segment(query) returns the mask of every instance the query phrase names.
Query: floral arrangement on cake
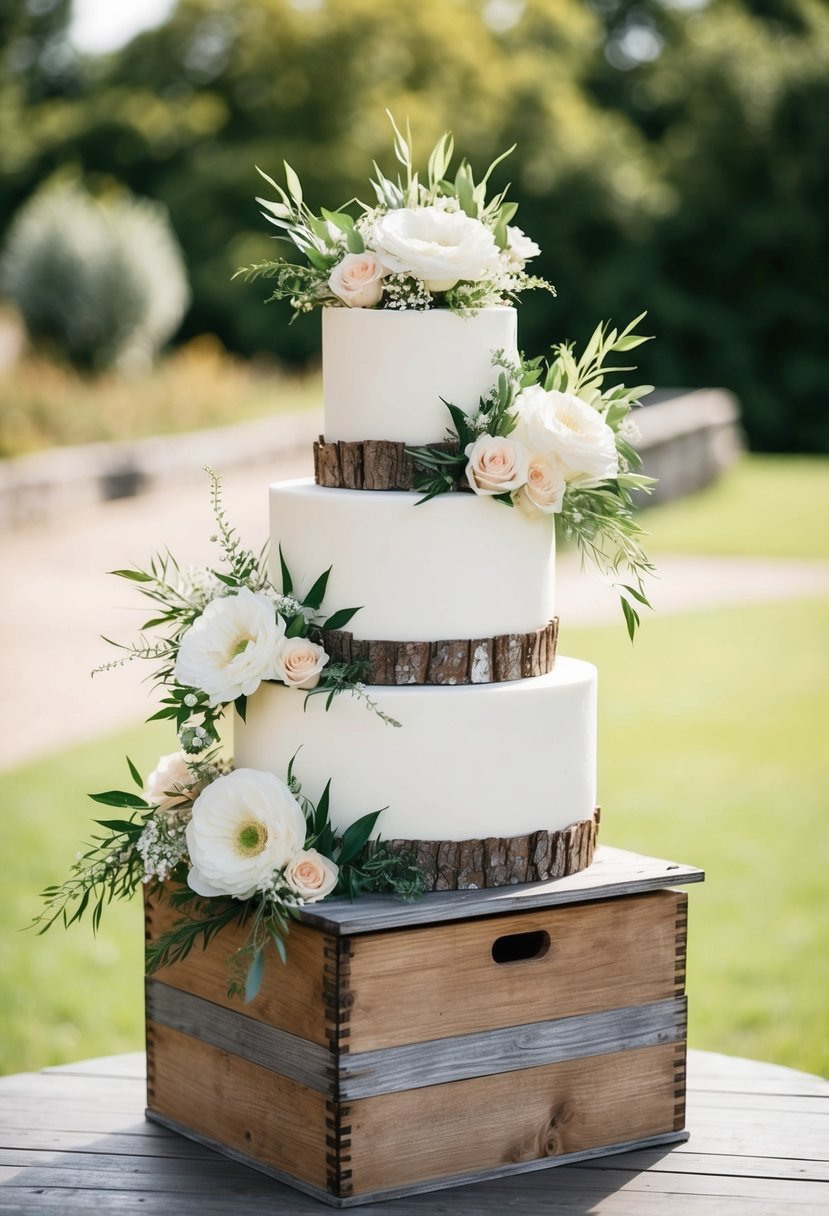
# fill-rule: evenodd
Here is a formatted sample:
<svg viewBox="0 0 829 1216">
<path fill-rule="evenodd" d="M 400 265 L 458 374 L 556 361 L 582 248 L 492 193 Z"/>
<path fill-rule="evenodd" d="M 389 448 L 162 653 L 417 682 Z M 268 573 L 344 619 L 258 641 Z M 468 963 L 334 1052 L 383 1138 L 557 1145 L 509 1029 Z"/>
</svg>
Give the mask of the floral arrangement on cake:
<svg viewBox="0 0 829 1216">
<path fill-rule="evenodd" d="M 635 604 L 649 606 L 643 579 L 654 569 L 641 546 L 642 530 L 635 517 L 634 491 L 650 492 L 655 480 L 640 473 L 641 459 L 633 446 L 640 432 L 630 414 L 653 386 L 604 385 L 606 375 L 635 370 L 631 367 L 610 366 L 608 359 L 650 340 L 634 331 L 645 313 L 621 330 L 600 323 L 577 359 L 572 344 L 555 345 L 548 360 L 542 357 L 511 362 L 497 351 L 493 361 L 500 370 L 497 384 L 472 415 L 446 401 L 451 420 L 448 430 L 449 452 L 423 447 L 409 450 L 425 472 L 421 482 L 422 502 L 447 491 L 465 489 L 524 511 L 528 516 L 555 515 L 561 520 L 564 539 L 575 541 L 583 558 L 612 580 L 624 570 L 631 582 L 615 582 L 631 639 L 641 620 Z"/>
<path fill-rule="evenodd" d="M 138 658 L 158 663 L 152 680 L 164 693 L 160 709 L 149 720 L 173 720 L 181 750 L 161 757 L 145 782 L 129 757 L 126 762 L 138 791 L 111 790 L 91 795 L 93 801 L 121 812 L 122 817 L 96 820 L 99 830 L 76 860 L 67 882 L 44 890 L 45 907 L 34 923 L 42 934 L 59 919 L 67 927 L 89 911 L 96 931 L 107 903 L 129 897 L 141 886 L 148 887 L 152 898 L 167 898 L 182 917 L 147 949 L 147 973 L 184 958 L 198 942 L 206 946 L 224 926 L 239 922 L 247 928 L 245 943 L 230 961 L 229 994 L 253 999 L 261 983 L 267 943 L 273 943 L 283 960 L 290 920 L 302 906 L 338 893 L 355 898 L 361 891 L 387 891 L 412 899 L 423 890 L 423 876 L 406 855 L 392 852 L 380 839 L 370 839 L 382 811 L 366 813 L 337 836 L 330 820 L 330 781 L 315 806 L 303 793 L 292 760 L 284 781 L 271 772 L 235 768 L 223 752 L 219 731 L 224 711 L 232 705 L 244 720 L 247 699 L 264 679 L 276 681 L 308 697 L 325 694 L 327 709 L 335 695 L 355 695 L 392 727 L 400 724 L 382 712 L 361 684 L 362 663 L 331 663 L 324 647 L 325 632 L 345 626 L 359 609 L 343 608 L 325 618 L 321 613 L 330 567 L 301 599 L 295 598 L 293 580 L 280 549 L 281 591 L 269 582 L 264 559 L 244 547 L 224 514 L 219 477 L 210 469 L 216 536 L 227 568 L 182 569 L 169 553 L 153 559 L 148 569 L 114 570 L 156 603 L 156 616 L 144 623 L 138 643 L 120 646 L 127 654 L 96 669 L 95 674 Z M 164 630 L 160 640 L 146 637 L 150 629 Z"/>
<path fill-rule="evenodd" d="M 540 252 L 538 245 L 511 223 L 518 207 L 501 193 L 486 198 L 490 175 L 515 146 L 497 158 L 477 182 L 469 163 L 463 159 L 452 177 L 447 177 L 455 148 L 451 134 L 443 134 L 429 156 L 425 180 L 414 170 L 408 124 L 405 138 L 389 114 L 394 131 L 394 152 L 405 172 L 393 179 L 384 175 L 375 161 L 375 178 L 371 182 L 377 200 L 373 205 L 355 200 L 333 211 L 322 207 L 318 216 L 307 206 L 298 174 L 285 162 L 286 190 L 261 170 L 257 170 L 277 194 L 277 200 L 257 198 L 266 218 L 303 257 L 302 263 L 280 257 L 237 270 L 249 281 L 264 277 L 275 281 L 271 300 L 289 299 L 296 315 L 326 306 L 423 310 L 444 306 L 464 316 L 515 299 L 522 290 L 541 287 L 554 293 L 550 283 L 525 271 L 526 263 Z M 356 217 L 347 209 L 355 201 L 360 213 Z"/>
</svg>

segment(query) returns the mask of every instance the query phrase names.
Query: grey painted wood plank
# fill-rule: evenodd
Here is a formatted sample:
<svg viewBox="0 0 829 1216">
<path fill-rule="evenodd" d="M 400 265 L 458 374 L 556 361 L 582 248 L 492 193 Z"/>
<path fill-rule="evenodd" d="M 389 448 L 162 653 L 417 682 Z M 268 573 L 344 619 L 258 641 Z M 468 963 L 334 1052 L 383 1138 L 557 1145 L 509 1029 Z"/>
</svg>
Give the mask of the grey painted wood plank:
<svg viewBox="0 0 829 1216">
<path fill-rule="evenodd" d="M 125 1079 L 142 1080 L 146 1079 L 146 1053 L 142 1050 L 115 1056 L 100 1057 L 61 1065 L 45 1066 L 40 1072 L 47 1075 L 54 1074 L 63 1075 L 120 1077 Z"/>
<path fill-rule="evenodd" d="M 668 1154 L 662 1148 L 632 1151 L 623 1156 L 597 1159 L 591 1166 L 598 1169 L 631 1169 L 673 1173 L 698 1173 L 714 1176 L 724 1175 L 811 1181 L 829 1183 L 829 1163 L 786 1159 L 719 1154 L 704 1154 L 694 1151 L 694 1137 L 693 1132 L 688 1142 L 673 1147 Z"/>
<path fill-rule="evenodd" d="M 726 1216 L 776 1216 L 782 1216 L 777 1202 L 751 1199 L 730 1201 L 726 1209 L 720 1197 L 617 1192 L 609 1193 L 601 1186 L 577 1194 L 557 1193 L 554 1189 L 530 1190 L 526 1176 L 507 1188 L 487 1184 L 444 1194 L 415 1196 L 374 1205 L 368 1210 L 372 1216 L 501 1216 L 509 1210 L 524 1216 L 605 1216 Z M 92 1211 L 98 1216 L 214 1216 L 321 1216 L 333 1210 L 312 1198 L 272 1183 L 273 1191 L 238 1196 L 231 1193 L 199 1197 L 156 1194 L 146 1192 L 42 1191 L 38 1188 L 0 1189 L 0 1212 L 7 1216 L 88 1216 Z M 788 1204 L 793 1216 L 826 1216 L 825 1205 Z"/>
<path fill-rule="evenodd" d="M 334 935 L 348 935 L 519 911 L 631 894 L 702 881 L 705 873 L 696 867 L 644 856 L 607 846 L 599 846 L 593 865 L 579 873 L 543 883 L 522 884 L 492 889 L 430 893 L 412 903 L 387 896 L 365 895 L 353 902 L 343 898 L 306 906 L 300 910 L 300 920 Z"/>
<path fill-rule="evenodd" d="M 141 1127 L 153 1130 L 134 1134 L 116 1132 L 102 1135 L 71 1131 L 43 1132 L 27 1129 L 17 1129 L 0 1138 L 0 1153 L 28 1153 L 52 1156 L 56 1153 L 76 1154 L 80 1160 L 89 1154 L 106 1154 L 118 1160 L 123 1157 L 140 1156 L 150 1158 L 189 1158 L 202 1161 L 211 1157 L 210 1150 L 164 1129 L 146 1122 Z"/>
<path fill-rule="evenodd" d="M 403 1046 L 344 1055 L 340 1061 L 340 1097 L 349 1100 L 469 1078 L 507 1072 L 579 1057 L 584 1057 L 683 1040 L 686 1031 L 687 1005 L 683 997 L 643 1005 L 534 1023 Z"/>
<path fill-rule="evenodd" d="M 378 1050 L 339 1056 L 339 1094 L 345 1101 L 536 1066 L 564 1060 L 680 1041 L 686 1036 L 687 1004 L 684 996 L 644 1005 L 563 1018 Z M 243 1014 L 153 980 L 147 980 L 147 1017 L 324 1093 L 333 1092 L 337 1062 L 333 1052 Z"/>
<path fill-rule="evenodd" d="M 776 1114 L 781 1113 L 795 1113 L 808 1115 L 818 1120 L 829 1118 L 829 1094 L 796 1095 L 758 1093 L 750 1095 L 737 1094 L 726 1091 L 709 1091 L 695 1092 L 693 1101 L 700 1110 L 711 1111 L 725 1111 L 744 1110 L 748 1105 L 754 1111 L 765 1111 Z"/>
<path fill-rule="evenodd" d="M 335 1056 L 324 1047 L 253 1018 L 236 1010 L 231 1010 L 202 998 L 148 978 L 146 985 L 147 1017 L 155 1021 L 286 1076 L 320 1092 L 327 1093 L 331 1090 L 330 1074 Z"/>
</svg>

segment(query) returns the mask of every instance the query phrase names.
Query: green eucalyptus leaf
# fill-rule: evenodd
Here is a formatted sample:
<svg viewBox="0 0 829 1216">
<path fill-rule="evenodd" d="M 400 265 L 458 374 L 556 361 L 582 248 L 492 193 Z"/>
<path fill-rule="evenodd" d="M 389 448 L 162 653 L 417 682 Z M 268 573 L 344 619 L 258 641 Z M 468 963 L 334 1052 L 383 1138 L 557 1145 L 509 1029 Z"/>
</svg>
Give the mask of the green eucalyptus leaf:
<svg viewBox="0 0 829 1216">
<path fill-rule="evenodd" d="M 341 848 L 337 859 L 337 864 L 342 867 L 352 862 L 359 854 L 365 846 L 382 811 L 378 810 L 361 817 L 349 826 L 343 834 Z"/>
<path fill-rule="evenodd" d="M 324 598 L 330 573 L 332 567 L 329 567 L 315 582 L 307 594 L 302 602 L 304 607 L 310 608 L 316 610 L 320 608 Z"/>
<path fill-rule="evenodd" d="M 264 951 L 261 947 L 255 953 L 246 977 L 245 988 L 245 1003 L 248 1004 L 254 1000 L 260 989 L 264 973 L 265 960 Z"/>
<path fill-rule="evenodd" d="M 293 585 L 292 579 L 285 561 L 281 545 L 281 542 L 278 548 L 282 581 L 282 593 L 286 596 L 292 595 Z"/>
<path fill-rule="evenodd" d="M 88 795 L 92 800 L 101 804 L 121 808 L 148 809 L 148 803 L 142 798 L 129 792 L 121 791 L 105 791 L 105 792 Z"/>
<path fill-rule="evenodd" d="M 322 626 L 323 631 L 330 630 L 339 630 L 344 628 L 351 620 L 356 613 L 360 611 L 360 607 L 340 609 L 325 621 Z"/>
</svg>

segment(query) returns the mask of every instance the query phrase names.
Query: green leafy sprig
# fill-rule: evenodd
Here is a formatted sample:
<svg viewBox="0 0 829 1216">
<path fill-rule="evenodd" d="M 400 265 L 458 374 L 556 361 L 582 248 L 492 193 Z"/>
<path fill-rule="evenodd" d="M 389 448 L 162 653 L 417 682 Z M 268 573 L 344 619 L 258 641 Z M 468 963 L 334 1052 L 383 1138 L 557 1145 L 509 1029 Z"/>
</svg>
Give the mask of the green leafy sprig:
<svg viewBox="0 0 829 1216">
<path fill-rule="evenodd" d="M 352 199 L 333 210 L 322 207 L 318 215 L 307 205 L 298 173 L 284 160 L 284 188 L 257 165 L 257 171 L 273 190 L 275 198 L 256 197 L 266 221 L 278 230 L 275 239 L 290 244 L 306 261 L 298 263 L 282 256 L 239 268 L 233 277 L 241 277 L 247 282 L 268 279 L 273 290 L 265 302 L 289 299 L 295 316 L 323 305 L 341 305 L 329 284 L 330 274 L 346 253 L 363 253 L 370 244 L 371 220 L 391 210 L 432 206 L 442 199 L 490 229 L 498 249 L 505 250 L 509 241 L 508 226 L 519 206 L 506 197 L 510 186 L 488 198 L 490 179 L 496 167 L 514 151 L 514 145 L 494 160 L 478 181 L 466 159 L 450 174 L 455 144 L 450 132 L 443 133 L 429 154 L 425 180 L 414 167 L 412 133 L 407 121 L 405 135 L 387 110 L 392 127 L 394 155 L 403 170 L 392 176 L 385 174 L 374 160 L 371 182 L 376 203 Z M 536 288 L 556 292 L 543 278 L 530 275 L 516 266 L 496 288 L 491 280 L 461 282 L 444 293 L 425 292 L 426 307 L 442 305 L 465 317 L 500 299 L 515 299 L 521 291 Z M 400 307 L 399 292 L 383 302 L 390 307 Z M 417 307 L 424 307 L 424 301 L 419 298 Z M 356 204 L 359 214 L 351 214 Z"/>
<path fill-rule="evenodd" d="M 523 389 L 539 383 L 546 392 L 557 391 L 578 397 L 597 411 L 613 432 L 620 472 L 596 485 L 582 486 L 576 481 L 567 487 L 557 525 L 564 539 L 576 542 L 583 564 L 592 564 L 602 576 L 615 580 L 628 633 L 632 640 L 641 621 L 639 608 L 650 606 L 644 582 L 655 571 L 641 544 L 644 533 L 635 516 L 634 492 L 649 493 L 655 480 L 640 473 L 641 457 L 620 431 L 629 414 L 653 388 L 649 385 L 604 384 L 606 377 L 634 370 L 630 365 L 618 365 L 613 356 L 633 349 L 651 339 L 635 332 L 645 313 L 620 330 L 605 322 L 598 325 L 578 358 L 571 342 L 553 346 L 550 360 L 538 357 L 514 363 L 501 351 L 495 353 L 492 363 L 500 369 L 497 383 L 472 415 L 445 401 L 452 422 L 447 429 L 449 451 L 420 447 L 407 450 L 425 474 L 417 486 L 422 503 L 445 492 L 470 489 L 464 476 L 467 463 L 466 449 L 482 435 L 509 436 L 520 421 L 515 398 Z M 513 506 L 512 493 L 493 495 L 495 500 Z"/>
</svg>

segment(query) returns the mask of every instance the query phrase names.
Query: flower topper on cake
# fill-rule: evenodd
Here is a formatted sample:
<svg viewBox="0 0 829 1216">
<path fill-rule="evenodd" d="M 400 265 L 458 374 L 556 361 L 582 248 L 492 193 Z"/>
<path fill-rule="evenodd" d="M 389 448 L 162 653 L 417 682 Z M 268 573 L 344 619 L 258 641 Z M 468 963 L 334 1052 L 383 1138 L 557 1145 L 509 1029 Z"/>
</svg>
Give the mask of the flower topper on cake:
<svg viewBox="0 0 829 1216">
<path fill-rule="evenodd" d="M 610 578 L 626 570 L 632 582 L 616 583 L 631 639 L 640 620 L 634 602 L 650 607 L 644 588 L 644 577 L 654 569 L 640 543 L 642 531 L 634 516 L 633 491 L 649 492 L 655 480 L 640 474 L 641 459 L 633 446 L 639 431 L 629 414 L 653 386 L 603 386 L 606 375 L 634 369 L 608 366 L 611 354 L 626 352 L 650 339 L 634 332 L 644 313 L 620 331 L 604 323 L 598 326 L 578 360 L 571 343 L 553 346 L 550 358 L 521 359 L 516 365 L 497 351 L 493 361 L 500 370 L 497 384 L 472 415 L 447 402 L 452 424 L 448 429 L 451 451 L 422 448 L 409 450 L 425 473 L 419 486 L 425 501 L 449 490 L 466 489 L 524 511 L 528 516 L 555 515 L 562 521 L 564 538 L 575 540 L 583 557 Z"/>
<path fill-rule="evenodd" d="M 268 942 L 284 957 L 289 922 L 302 906 L 339 893 L 353 898 L 362 891 L 390 891 L 411 898 L 423 890 L 423 877 L 410 858 L 371 838 L 381 811 L 362 816 L 337 836 L 329 818 L 330 781 L 315 805 L 303 795 L 291 761 L 285 781 L 270 772 L 234 768 L 221 750 L 219 734 L 223 711 L 232 705 L 244 719 L 247 699 L 265 679 L 310 696 L 326 694 L 326 710 L 338 693 L 356 696 L 390 725 L 400 726 L 369 697 L 361 680 L 364 663 L 332 663 L 324 647 L 326 632 L 343 628 L 359 609 L 348 608 L 320 615 L 331 568 L 318 577 L 304 597 L 294 596 L 294 582 L 280 547 L 281 592 L 269 581 L 263 558 L 244 548 L 225 517 L 219 477 L 209 469 L 218 543 L 227 569 L 182 569 L 169 553 L 153 559 L 148 570 L 117 570 L 157 604 L 156 615 L 145 623 L 138 643 L 122 647 L 128 654 L 98 672 L 140 657 L 158 663 L 153 682 L 167 693 L 152 718 L 174 721 L 182 751 L 163 756 L 145 782 L 129 758 L 127 764 L 140 793 L 113 789 L 90 797 L 128 817 L 94 821 L 101 830 L 78 857 L 67 882 L 44 890 L 45 908 L 34 923 L 42 933 L 60 919 L 66 927 L 90 911 L 97 930 L 105 905 L 147 885 L 154 900 L 168 900 L 182 917 L 148 947 L 147 973 L 184 958 L 198 942 L 206 946 L 222 927 L 238 922 L 248 929 L 244 944 L 231 959 L 229 994 L 252 999 L 260 985 Z M 148 640 L 145 630 L 163 630 L 160 640 Z"/>
<path fill-rule="evenodd" d="M 276 201 L 258 197 L 264 216 L 303 257 L 301 264 L 281 257 L 238 270 L 248 280 L 264 277 L 275 280 L 271 300 L 289 298 L 296 315 L 324 306 L 423 310 L 443 306 L 467 316 L 484 307 L 506 303 L 528 288 L 541 287 L 555 293 L 547 281 L 527 273 L 525 264 L 541 251 L 512 221 L 518 208 L 501 193 L 486 198 L 491 173 L 513 148 L 496 159 L 477 183 L 468 161 L 462 161 L 452 176 L 448 176 L 454 150 L 452 135 L 445 133 L 430 153 L 425 181 L 413 168 L 411 130 L 404 137 L 389 114 L 394 131 L 394 153 L 406 172 L 392 180 L 375 164 L 375 205 L 356 201 L 361 214 L 355 216 L 347 209 L 352 204 L 315 214 L 306 203 L 297 173 L 285 162 L 286 190 L 258 169 L 277 195 Z"/>
</svg>

